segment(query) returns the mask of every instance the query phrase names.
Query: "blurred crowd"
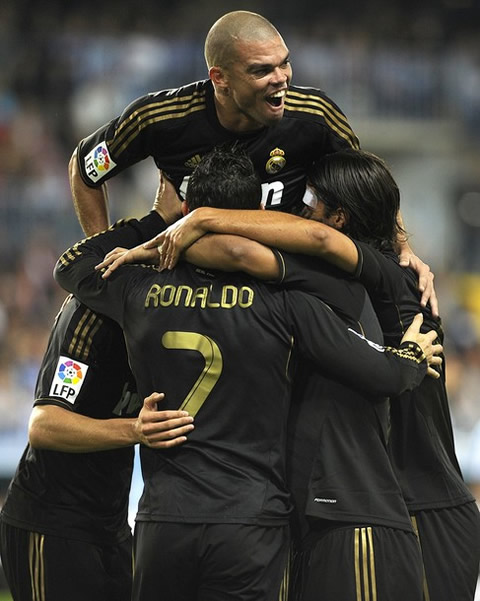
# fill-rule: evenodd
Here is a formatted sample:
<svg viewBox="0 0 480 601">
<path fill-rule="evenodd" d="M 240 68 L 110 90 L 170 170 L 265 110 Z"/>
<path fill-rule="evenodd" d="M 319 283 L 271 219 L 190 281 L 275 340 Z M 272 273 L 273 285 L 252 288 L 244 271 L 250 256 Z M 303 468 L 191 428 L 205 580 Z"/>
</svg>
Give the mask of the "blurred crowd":
<svg viewBox="0 0 480 601">
<path fill-rule="evenodd" d="M 66 166 L 76 142 L 115 115 L 134 98 L 146 92 L 178 85 L 206 77 L 202 40 L 213 21 L 226 11 L 242 8 L 262 13 L 278 26 L 292 52 L 295 84 L 320 87 L 336 100 L 355 128 L 356 123 L 412 123 L 438 131 L 440 124 L 451 123 L 462 142 L 463 159 L 454 143 L 442 150 L 444 160 L 470 165 L 465 177 L 460 168 L 454 185 L 442 192 L 437 210 L 446 217 L 445 238 L 430 230 L 437 209 L 420 212 L 414 229 L 434 242 L 414 247 L 435 273 L 447 340 L 448 381 L 460 459 L 467 479 L 475 489 L 480 483 L 480 218 L 480 88 L 480 42 L 478 38 L 480 7 L 477 0 L 448 0 L 419 3 L 407 2 L 314 2 L 298 0 L 295 5 L 263 2 L 205 1 L 122 6 L 111 1 L 73 5 L 53 1 L 41 6 L 29 0 L 0 5 L 0 286 L 0 477 L 8 479 L 23 447 L 38 368 L 54 316 L 65 296 L 52 279 L 52 268 L 58 255 L 82 234 L 73 213 Z M 147 161 L 118 178 L 110 185 L 111 218 L 142 214 L 150 207 L 158 179 L 153 164 Z M 419 141 L 412 137 L 410 148 L 414 152 Z M 389 139 L 389 149 L 395 148 L 395 138 Z"/>
</svg>

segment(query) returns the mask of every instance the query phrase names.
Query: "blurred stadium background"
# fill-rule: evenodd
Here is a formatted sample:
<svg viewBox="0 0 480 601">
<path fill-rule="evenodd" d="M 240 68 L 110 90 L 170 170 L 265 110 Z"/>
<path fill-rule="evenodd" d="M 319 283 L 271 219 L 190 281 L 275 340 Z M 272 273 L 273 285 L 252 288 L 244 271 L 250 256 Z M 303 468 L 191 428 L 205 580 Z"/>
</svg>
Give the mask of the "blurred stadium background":
<svg viewBox="0 0 480 601">
<path fill-rule="evenodd" d="M 447 374 L 459 458 L 467 480 L 480 500 L 480 37 L 480 0 L 391 0 L 387 3 L 376 0 L 298 0 L 294 3 L 256 1 L 205 0 L 173 2 L 97 2 L 67 3 L 56 0 L 41 4 L 28 0 L 0 4 L 0 326 L 0 496 L 4 491 L 24 446 L 36 375 L 55 313 L 65 295 L 52 280 L 52 269 L 59 252 L 82 236 L 72 207 L 66 166 L 77 141 L 118 113 L 129 101 L 146 92 L 178 85 L 206 77 L 202 43 L 210 25 L 223 13 L 241 8 L 262 13 L 278 27 L 291 51 L 295 84 L 321 87 L 339 104 L 359 136 L 363 147 L 386 158 L 401 188 L 402 210 L 413 248 L 433 269 L 446 333 Z M 142 214 L 150 208 L 158 179 L 152 162 L 146 161 L 110 183 L 111 218 Z"/>
</svg>

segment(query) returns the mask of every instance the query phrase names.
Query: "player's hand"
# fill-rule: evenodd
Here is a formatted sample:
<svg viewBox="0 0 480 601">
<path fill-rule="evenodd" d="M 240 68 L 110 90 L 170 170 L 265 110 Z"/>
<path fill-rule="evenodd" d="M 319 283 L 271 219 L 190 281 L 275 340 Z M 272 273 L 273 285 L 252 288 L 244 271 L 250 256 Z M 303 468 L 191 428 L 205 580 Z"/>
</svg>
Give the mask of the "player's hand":
<svg viewBox="0 0 480 601">
<path fill-rule="evenodd" d="M 421 347 L 427 361 L 428 366 L 427 370 L 427 374 L 434 378 L 439 378 L 440 374 L 434 367 L 442 365 L 442 359 L 440 355 L 443 351 L 443 346 L 440 344 L 434 344 L 434 342 L 438 337 L 436 330 L 431 330 L 423 335 L 420 331 L 420 328 L 423 322 L 423 316 L 420 312 L 416 316 L 402 338 L 402 342 L 415 342 Z"/>
<path fill-rule="evenodd" d="M 424 263 L 420 258 L 413 253 L 409 247 L 405 247 L 399 255 L 399 264 L 403 267 L 411 267 L 418 275 L 418 289 L 422 294 L 420 302 L 422 307 L 425 307 L 429 301 L 433 317 L 439 318 L 439 310 L 438 301 L 434 287 L 434 275 L 428 264 Z"/>
<path fill-rule="evenodd" d="M 101 277 L 106 280 L 119 266 L 126 264 L 152 264 L 157 265 L 159 262 L 159 255 L 156 249 L 151 250 L 145 249 L 143 245 L 140 245 L 131 249 L 127 249 L 120 247 L 115 248 L 107 254 L 102 262 L 95 266 L 95 270 L 104 270 Z"/>
<path fill-rule="evenodd" d="M 172 269 L 178 261 L 181 253 L 190 246 L 197 240 L 204 235 L 204 231 L 198 222 L 195 210 L 177 221 L 144 245 L 144 249 L 149 249 L 158 248 L 158 252 L 160 257 L 159 270 Z"/>
<path fill-rule="evenodd" d="M 138 442 L 151 448 L 162 449 L 174 447 L 184 443 L 187 439 L 187 435 L 193 430 L 193 417 L 189 416 L 188 412 L 176 410 L 158 410 L 158 403 L 162 401 L 165 395 L 162 393 L 153 393 L 144 400 L 144 404 L 135 423 L 135 430 Z"/>
<path fill-rule="evenodd" d="M 160 170 L 159 173 L 159 183 L 152 209 L 156 211 L 163 219 L 168 226 L 177 220 L 182 217 L 182 202 L 177 194 L 174 186 L 164 175 Z"/>
</svg>

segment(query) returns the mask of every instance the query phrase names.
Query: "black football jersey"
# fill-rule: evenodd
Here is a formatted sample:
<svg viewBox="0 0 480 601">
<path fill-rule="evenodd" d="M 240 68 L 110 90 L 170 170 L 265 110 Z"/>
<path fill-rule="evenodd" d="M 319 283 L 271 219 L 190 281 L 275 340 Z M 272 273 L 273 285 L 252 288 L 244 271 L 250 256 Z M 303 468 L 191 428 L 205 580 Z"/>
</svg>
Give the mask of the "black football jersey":
<svg viewBox="0 0 480 601">
<path fill-rule="evenodd" d="M 426 377 L 419 387 L 391 400 L 391 433 L 389 441 L 389 452 L 408 507 L 412 511 L 453 506 L 473 500 L 473 496 L 464 482 L 456 456 L 450 411 L 445 382 L 445 362 L 440 369 L 441 378 L 437 379 Z M 442 322 L 433 317 L 429 306 L 421 308 L 417 276 L 413 270 L 399 267 L 397 255 L 393 252 L 381 253 L 366 243 L 356 242 L 360 257 L 358 275 L 371 295 L 372 301 L 389 344 L 397 344 L 417 313 L 422 312 L 424 316 L 422 331 L 426 332 L 433 328 L 439 332 L 439 341 L 443 342 Z"/>
<path fill-rule="evenodd" d="M 60 284 L 76 294 L 94 310 L 105 313 L 123 327 L 132 369 L 142 396 L 154 390 L 165 392 L 165 408 L 186 408 L 195 418 L 195 427 L 185 445 L 161 452 L 143 447 L 141 453 L 145 489 L 140 502 L 137 519 L 191 522 L 230 522 L 256 524 L 286 523 L 291 510 L 291 501 L 285 478 L 286 433 L 293 371 L 300 356 L 316 362 L 326 371 L 349 382 L 371 383 L 375 395 L 386 395 L 389 390 L 415 386 L 426 370 L 419 346 L 407 344 L 398 352 L 374 345 L 350 329 L 319 299 L 299 291 L 286 291 L 239 273 L 230 274 L 211 272 L 181 262 L 174 270 L 161 272 L 144 266 L 124 265 L 105 281 L 93 268 L 108 251 L 117 246 L 124 246 L 123 234 L 133 223 L 128 221 L 120 227 L 91 238 L 66 251 L 57 263 L 55 274 Z M 376 379 L 367 378 L 366 364 L 376 373 Z"/>
<path fill-rule="evenodd" d="M 1 517 L 9 524 L 30 530 L 90 542 L 113 544 L 130 536 L 130 528 L 127 522 L 129 494 L 133 464 L 133 448 L 87 453 L 68 453 L 35 449 L 27 445 L 8 490 Z M 56 318 L 37 379 L 34 405 L 51 404 L 97 419 L 135 416 L 141 404 L 129 365 L 123 333 L 119 325 L 106 316 L 95 313 L 73 297 L 68 297 Z M 134 246 L 165 228 L 165 222 L 153 211 L 142 220 L 142 233 L 135 225 L 125 229 L 124 244 L 129 247 Z"/>
<path fill-rule="evenodd" d="M 69 453 L 36 449 L 27 444 L 9 488 L 2 512 L 2 518 L 9 524 L 30 530 L 84 541 L 111 544 L 121 541 L 130 535 L 130 528 L 127 522 L 129 493 L 133 466 L 133 447 L 92 453 Z M 56 404 L 67 410 L 95 418 L 131 417 L 139 411 L 139 401 L 134 380 L 129 367 L 122 329 L 109 318 L 96 314 L 73 297 L 68 297 L 56 319 L 37 380 L 35 404 Z"/>
<path fill-rule="evenodd" d="M 348 386 L 333 379 L 326 373 L 310 362 L 303 364 L 295 383 L 289 427 L 288 466 L 289 483 L 300 515 L 298 525 L 303 526 L 302 516 L 336 521 L 375 524 L 411 530 L 409 515 L 387 453 L 387 444 L 389 432 L 389 399 L 371 394 L 358 383 Z M 364 286 L 356 279 L 318 258 L 283 253 L 282 284 L 288 288 L 298 289 L 311 293 L 325 301 L 349 326 L 363 333 L 376 342 L 383 342 L 380 326 Z M 370 369 L 369 377 L 373 379 L 377 376 Z M 350 361 L 357 361 L 353 355 Z"/>
<path fill-rule="evenodd" d="M 231 132 L 220 125 L 215 111 L 213 86 L 209 80 L 202 80 L 177 89 L 164 90 L 148 94 L 134 101 L 117 117 L 80 142 L 78 149 L 78 163 L 84 182 L 91 187 L 96 187 L 126 168 L 148 157 L 152 157 L 157 167 L 162 170 L 173 183 L 180 195 L 184 196 L 189 176 L 202 157 L 216 146 L 233 143 L 238 140 L 246 149 L 262 182 L 262 201 L 266 208 L 292 212 L 300 205 L 305 189 L 306 171 L 313 161 L 329 153 L 348 147 L 358 148 L 358 140 L 341 110 L 321 90 L 291 86 L 286 96 L 284 116 L 278 124 L 245 134 Z"/>
</svg>

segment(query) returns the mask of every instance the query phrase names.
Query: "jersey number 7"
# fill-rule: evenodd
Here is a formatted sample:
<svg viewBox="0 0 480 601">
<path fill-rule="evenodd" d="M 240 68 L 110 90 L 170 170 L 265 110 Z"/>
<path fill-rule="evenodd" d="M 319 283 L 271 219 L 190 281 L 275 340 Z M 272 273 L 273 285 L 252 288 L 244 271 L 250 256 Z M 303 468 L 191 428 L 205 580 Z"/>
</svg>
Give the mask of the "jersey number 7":
<svg viewBox="0 0 480 601">
<path fill-rule="evenodd" d="M 178 409 L 188 411 L 191 416 L 195 416 L 200 409 L 217 382 L 221 375 L 223 367 L 223 359 L 220 349 L 216 343 L 208 336 L 193 332 L 175 331 L 166 331 L 162 338 L 162 344 L 166 349 L 187 350 L 194 350 L 201 354 L 205 361 L 205 365 L 201 373 Z"/>
</svg>

